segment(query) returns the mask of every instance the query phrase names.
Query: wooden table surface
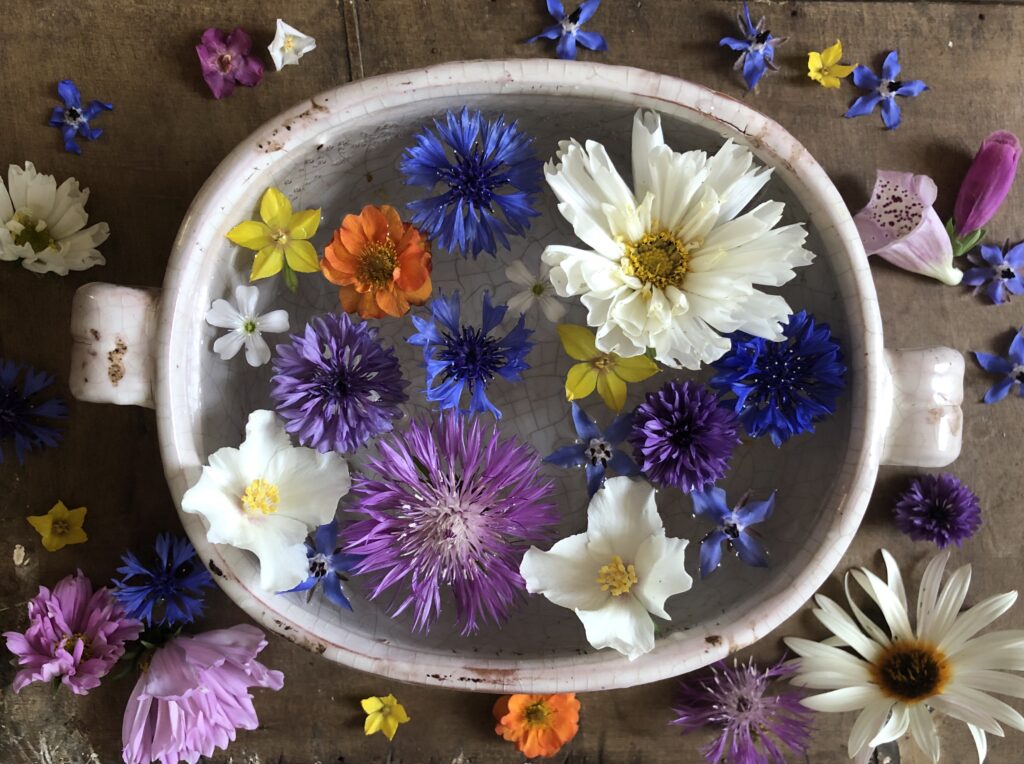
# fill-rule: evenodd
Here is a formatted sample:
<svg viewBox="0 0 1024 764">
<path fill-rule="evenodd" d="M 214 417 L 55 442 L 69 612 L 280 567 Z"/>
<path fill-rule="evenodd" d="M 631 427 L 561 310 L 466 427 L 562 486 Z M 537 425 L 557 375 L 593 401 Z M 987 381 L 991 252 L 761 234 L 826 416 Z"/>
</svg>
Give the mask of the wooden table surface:
<svg viewBox="0 0 1024 764">
<path fill-rule="evenodd" d="M 553 56 L 553 46 L 520 43 L 548 23 L 542 0 L 202 0 L 7 0 L 0 30 L 0 167 L 29 160 L 60 179 L 72 174 L 92 190 L 89 215 L 112 225 L 104 267 L 62 278 L 35 275 L 13 264 L 0 264 L 0 355 L 54 372 L 67 398 L 70 301 L 77 287 L 94 279 L 132 285 L 160 285 L 173 237 L 194 193 L 225 154 L 259 124 L 293 103 L 348 80 L 456 59 Z M 769 15 L 772 32 L 790 37 L 778 56 L 783 71 L 766 78 L 757 94 L 747 94 L 731 69 L 732 55 L 716 43 L 731 30 L 737 2 L 714 0 L 606 0 L 590 25 L 609 39 L 608 53 L 582 55 L 684 77 L 744 100 L 786 126 L 826 168 L 854 210 L 865 202 L 877 167 L 930 174 L 939 184 L 938 212 L 949 216 L 959 180 L 980 140 L 996 128 L 1024 132 L 1020 79 L 1024 64 L 1024 6 L 1013 3 L 885 2 L 772 2 L 754 6 Z M 71 402 L 65 440 L 59 448 L 34 455 L 23 468 L 10 458 L 0 468 L 0 628 L 23 628 L 25 600 L 80 566 L 97 583 L 113 574 L 120 552 L 179 524 L 160 469 L 153 411 Z M 216 762 L 323 764 L 374 762 L 521 762 L 522 757 L 492 733 L 491 696 L 406 686 L 342 668 L 272 635 L 264 660 L 287 675 L 283 692 L 256 692 L 261 729 L 244 733 Z M 975 576 L 970 600 L 1019 587 L 1024 533 L 1020 503 L 1024 481 L 1020 455 L 1024 401 L 1014 398 L 989 408 L 978 403 L 990 379 L 968 360 L 964 453 L 953 468 L 982 498 L 985 525 L 953 560 L 974 563 Z M 119 762 L 121 713 L 132 681 L 109 682 L 83 699 L 36 684 L 16 696 L 8 689 L 16 669 L 0 661 L 0 762 Z M 1004 352 L 1013 331 L 1024 323 L 1024 298 L 1000 308 L 987 305 L 962 287 L 952 288 L 875 263 L 874 268 L 889 346 L 948 345 L 957 349 Z M 668 725 L 674 680 L 643 687 L 583 696 L 581 732 L 557 760 L 571 762 L 698 762 L 704 736 L 681 736 Z M 244 26 L 265 49 L 278 15 L 317 39 L 317 50 L 280 74 L 268 71 L 261 85 L 215 102 L 202 82 L 193 48 L 204 28 Z M 806 78 L 806 54 L 838 39 L 843 40 L 847 59 L 878 66 L 888 49 L 899 48 L 905 74 L 926 80 L 931 90 L 905 105 L 903 127 L 886 133 L 877 117 L 841 119 L 856 90 L 825 91 Z M 841 570 L 853 564 L 879 565 L 878 548 L 892 549 L 915 584 L 931 548 L 898 535 L 889 517 L 894 495 L 906 485 L 909 470 L 883 469 L 872 505 Z M 45 125 L 59 79 L 74 78 L 86 97 L 114 101 L 116 110 L 99 121 L 107 133 L 78 157 L 62 152 L 59 132 Z M 88 544 L 47 554 L 24 516 L 44 513 L 57 498 L 88 509 Z M 396 693 L 413 717 L 390 747 L 382 736 L 363 737 L 360 697 Z M 819 715 L 809 762 L 843 762 L 851 715 Z M 1019 185 L 990 229 L 992 240 L 1024 239 L 1024 183 Z M 753 648 L 755 656 L 775 658 L 785 634 L 825 635 L 805 609 Z M 939 721 L 945 762 L 975 761 L 974 747 L 963 724 Z M 211 595 L 208 628 L 244 622 L 246 617 L 218 591 Z M 1020 762 L 1024 738 L 991 739 L 989 762 Z M 925 761 L 907 739 L 899 744 L 904 762 Z M 1024 608 L 1019 607 L 1002 621 L 1002 628 L 1024 626 Z M 28 563 L 17 568 L 11 559 L 15 543 L 28 549 Z M 825 589 L 841 597 L 838 573 Z"/>
</svg>

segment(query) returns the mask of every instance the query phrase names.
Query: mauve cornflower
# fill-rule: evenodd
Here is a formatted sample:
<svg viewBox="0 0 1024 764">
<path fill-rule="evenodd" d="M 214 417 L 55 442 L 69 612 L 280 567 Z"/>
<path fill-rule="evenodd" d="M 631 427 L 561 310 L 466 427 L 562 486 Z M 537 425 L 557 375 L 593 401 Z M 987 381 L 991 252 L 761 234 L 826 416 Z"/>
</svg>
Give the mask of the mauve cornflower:
<svg viewBox="0 0 1024 764">
<path fill-rule="evenodd" d="M 90 127 L 90 121 L 106 110 L 113 110 L 113 104 L 96 100 L 91 101 L 83 108 L 80 92 L 72 80 L 62 80 L 57 87 L 58 93 L 64 104 L 63 107 L 54 107 L 48 124 L 62 130 L 65 151 L 80 155 L 82 152 L 74 137 L 78 136 L 92 142 L 100 137 L 103 130 Z"/>
<path fill-rule="evenodd" d="M 541 39 L 558 40 L 555 53 L 559 59 L 576 60 L 577 44 L 593 51 L 606 51 L 608 47 L 605 39 L 600 33 L 584 31 L 580 28 L 593 17 L 600 5 L 601 0 L 585 0 L 571 13 L 567 14 L 561 0 L 546 0 L 549 15 L 558 22 L 547 27 L 539 34 L 525 41 L 529 44 Z"/>
<path fill-rule="evenodd" d="M 286 422 L 286 431 L 297 435 L 300 444 L 315 448 L 321 452 L 353 452 L 381 433 L 392 430 L 392 421 L 402 416 L 400 405 L 408 399 L 400 367 L 393 350 L 380 344 L 377 330 L 362 321 L 354 321 L 344 313 L 316 317 L 307 324 L 302 335 L 290 335 L 291 343 L 277 344 L 271 393 L 277 412 Z"/>
<path fill-rule="evenodd" d="M 737 414 L 747 433 L 752 437 L 768 435 L 777 447 L 794 435 L 814 431 L 814 424 L 835 413 L 837 398 L 844 388 L 846 370 L 841 349 L 833 339 L 828 324 L 818 322 L 804 310 L 790 317 L 783 329 L 784 340 L 774 342 L 740 332 L 733 336 L 731 349 L 713 365 L 718 373 L 708 383 L 721 392 L 732 392 L 737 399 L 726 402 Z"/>
<path fill-rule="evenodd" d="M 881 102 L 881 116 L 886 129 L 896 129 L 901 121 L 901 109 L 894 97 L 914 97 L 928 89 L 922 80 L 905 81 L 898 80 L 901 69 L 898 59 L 898 51 L 893 50 L 884 59 L 881 78 L 863 65 L 856 66 L 852 75 L 856 87 L 871 92 L 856 99 L 844 116 L 850 118 L 867 115 L 873 112 L 876 106 Z"/>
<path fill-rule="evenodd" d="M 791 691 L 769 694 L 775 682 L 795 674 L 795 667 L 781 661 L 766 669 L 749 660 L 744 666 L 735 659 L 731 668 L 721 661 L 710 667 L 710 675 L 682 678 L 674 712 L 679 716 L 669 724 L 681 726 L 686 734 L 707 727 L 720 730 L 720 736 L 702 749 L 708 764 L 786 764 L 785 751 L 800 757 L 805 756 L 810 737 L 813 712 L 801 705 L 802 691 Z"/>
<path fill-rule="evenodd" d="M 351 604 L 343 592 L 341 584 L 357 561 L 358 557 L 340 552 L 339 527 L 337 519 L 317 528 L 312 537 L 312 543 L 306 542 L 307 557 L 309 561 L 309 577 L 297 586 L 282 593 L 308 591 L 307 602 L 311 599 L 317 587 L 322 585 L 323 593 L 330 602 L 344 609 L 352 610 Z"/>
<path fill-rule="evenodd" d="M 233 92 L 236 84 L 252 87 L 260 83 L 263 75 L 263 63 L 256 55 L 250 55 L 253 40 L 242 28 L 236 28 L 229 34 L 217 28 L 208 28 L 203 33 L 200 44 L 195 47 L 202 69 L 203 77 L 216 100 L 230 96 Z"/>
<path fill-rule="evenodd" d="M 20 464 L 24 464 L 24 455 L 38 447 L 55 447 L 63 435 L 54 427 L 54 420 L 64 419 L 68 412 L 62 399 L 44 397 L 41 393 L 55 381 L 51 375 L 0 358 L 0 465 L 4 460 L 4 444 L 13 443 L 14 453 Z"/>
<path fill-rule="evenodd" d="M 353 492 L 357 500 L 349 510 L 365 517 L 344 528 L 345 551 L 363 557 L 352 569 L 354 573 L 375 575 L 377 582 L 370 595 L 373 600 L 395 588 L 394 616 L 410 608 L 415 616 L 414 629 L 427 631 L 441 611 L 442 588 L 451 589 L 462 634 L 476 633 L 483 621 L 505 622 L 513 605 L 525 595 L 525 585 L 519 570 L 525 550 L 533 543 L 545 543 L 558 516 L 553 504 L 548 501 L 553 485 L 537 475 L 541 460 L 531 447 L 514 438 L 502 438 L 496 427 L 446 411 L 436 421 L 414 420 L 405 432 L 385 438 L 378 445 L 378 456 L 368 457 L 368 471 L 355 479 Z"/>
<path fill-rule="evenodd" d="M 191 543 L 185 538 L 163 533 L 157 536 L 153 551 L 141 561 L 131 550 L 122 556 L 123 566 L 117 569 L 122 578 L 113 580 L 115 596 L 125 608 L 129 616 L 142 620 L 148 626 L 159 625 L 174 626 L 191 623 L 202 615 L 204 604 L 204 590 L 213 584 L 212 577 L 197 556 Z"/>
<path fill-rule="evenodd" d="M 1024 242 L 1020 242 L 1005 251 L 997 246 L 983 244 L 980 248 L 980 256 L 974 253 L 968 254 L 968 259 L 975 267 L 969 269 L 964 273 L 962 284 L 975 287 L 975 294 L 984 293 L 994 305 L 1007 302 L 1011 295 L 1024 295 L 1024 281 L 1019 274 L 1024 265 Z"/>
<path fill-rule="evenodd" d="M 503 115 L 491 120 L 485 119 L 480 111 L 471 112 L 465 107 L 458 113 L 448 112 L 444 120 L 434 120 L 435 131 L 425 128 L 414 136 L 416 145 L 405 149 L 399 165 L 407 184 L 431 190 L 440 185 L 440 194 L 408 203 L 413 223 L 446 250 L 476 257 L 482 250 L 495 256 L 498 244 L 509 249 L 508 234 L 523 236 L 529 227 L 530 219 L 540 214 L 532 207 L 542 185 L 542 162 L 533 154 L 533 138 L 519 130 L 518 122 L 506 123 Z"/>
<path fill-rule="evenodd" d="M 742 12 L 737 13 L 737 23 L 741 34 L 741 38 L 725 37 L 720 40 L 719 45 L 728 47 L 732 50 L 742 52 L 733 68 L 741 72 L 749 91 L 753 90 L 769 68 L 776 71 L 778 67 L 774 62 L 775 47 L 784 44 L 788 38 L 776 38 L 765 28 L 766 22 L 764 17 L 760 18 L 756 25 L 752 21 L 749 11 L 748 3 L 744 0 Z"/>
<path fill-rule="evenodd" d="M 564 468 L 585 466 L 588 495 L 593 496 L 604 484 L 607 470 L 611 468 L 616 474 L 633 477 L 639 474 L 640 469 L 630 456 L 616 447 L 628 436 L 632 427 L 632 412 L 617 416 L 603 432 L 576 402 L 571 402 L 571 412 L 578 438 L 575 444 L 561 447 L 543 459 L 546 462 Z"/>
<path fill-rule="evenodd" d="M 733 411 L 719 405 L 718 399 L 711 390 L 694 382 L 670 381 L 657 391 L 648 393 L 644 402 L 634 412 L 633 429 L 629 439 L 634 448 L 634 456 L 644 473 L 656 486 L 675 486 L 686 493 L 702 490 L 724 476 L 732 453 L 739 440 L 736 433 L 738 421 Z"/>
<path fill-rule="evenodd" d="M 985 371 L 1003 377 L 986 392 L 983 403 L 993 404 L 1006 397 L 1016 383 L 1018 387 L 1018 395 L 1024 398 L 1024 328 L 1015 335 L 1006 358 L 983 352 L 973 352 L 974 356 Z"/>
<path fill-rule="evenodd" d="M 938 548 L 942 549 L 953 543 L 959 546 L 976 532 L 982 523 L 979 499 L 965 484 L 951 474 L 944 473 L 937 475 L 923 475 L 914 479 L 909 487 L 898 499 L 894 509 L 896 526 L 915 541 L 924 540 L 934 542 Z"/>
<path fill-rule="evenodd" d="M 38 595 L 28 602 L 29 625 L 24 633 L 12 631 L 3 633 L 8 648 L 18 659 L 19 665 L 25 667 L 16 674 L 13 685 L 16 693 L 30 683 L 60 681 L 74 693 L 83 695 L 96 688 L 125 652 L 125 643 L 137 638 L 142 628 L 141 622 L 126 615 L 123 608 L 107 588 L 93 589 L 92 583 L 79 571 L 58 582 L 51 590 L 41 586 Z"/>
<path fill-rule="evenodd" d="M 748 493 L 735 508 L 730 508 L 727 503 L 725 491 L 717 486 L 704 491 L 691 492 L 695 516 L 704 518 L 714 523 L 717 527 L 703 538 L 700 545 L 700 576 L 704 579 L 721 564 L 723 545 L 729 546 L 746 565 L 757 567 L 768 567 L 767 553 L 759 540 L 749 531 L 750 527 L 768 519 L 774 509 L 775 492 L 766 501 L 750 502 Z"/>
</svg>

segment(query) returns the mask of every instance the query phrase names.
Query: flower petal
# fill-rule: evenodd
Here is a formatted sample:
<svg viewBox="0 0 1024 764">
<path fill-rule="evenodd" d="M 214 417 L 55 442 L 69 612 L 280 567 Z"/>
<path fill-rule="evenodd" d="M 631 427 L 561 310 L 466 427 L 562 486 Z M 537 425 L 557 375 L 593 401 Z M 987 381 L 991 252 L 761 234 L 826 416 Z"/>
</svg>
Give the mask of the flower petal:
<svg viewBox="0 0 1024 764">
<path fill-rule="evenodd" d="M 273 230 L 280 231 L 287 231 L 292 217 L 292 206 L 290 201 L 280 190 L 269 186 L 262 196 L 260 204 L 260 216 L 264 223 Z"/>
<path fill-rule="evenodd" d="M 654 649 L 654 623 L 644 606 L 635 597 L 624 595 L 617 597 L 610 597 L 604 606 L 595 610 L 576 610 L 577 614 L 584 626 L 588 642 L 596 649 L 610 647 L 633 660 Z"/>
<path fill-rule="evenodd" d="M 573 359 L 579 361 L 589 361 L 600 355 L 596 347 L 594 333 L 583 327 L 565 324 L 558 324 L 557 329 L 564 351 Z"/>
<path fill-rule="evenodd" d="M 593 610 L 602 607 L 610 595 L 602 591 L 597 581 L 598 570 L 603 563 L 591 557 L 588 551 L 587 534 L 577 534 L 560 540 L 546 553 L 532 546 L 525 554 L 520 567 L 520 574 L 524 579 L 527 591 L 534 594 L 541 594 L 554 604 L 571 609 Z"/>
<path fill-rule="evenodd" d="M 592 498 L 588 507 L 588 547 L 594 558 L 609 561 L 615 554 L 627 562 L 635 562 L 641 546 L 652 536 L 664 535 L 664 528 L 656 507 L 654 488 L 648 482 L 625 477 L 615 477 L 607 480 L 603 489 Z"/>
<path fill-rule="evenodd" d="M 664 604 L 669 597 L 688 591 L 693 586 L 693 580 L 685 569 L 685 551 L 689 540 L 677 538 L 669 538 L 662 534 L 650 536 L 640 547 L 634 560 L 638 580 L 631 591 L 649 612 L 661 618 L 670 619 L 669 615 L 664 608 Z"/>
</svg>

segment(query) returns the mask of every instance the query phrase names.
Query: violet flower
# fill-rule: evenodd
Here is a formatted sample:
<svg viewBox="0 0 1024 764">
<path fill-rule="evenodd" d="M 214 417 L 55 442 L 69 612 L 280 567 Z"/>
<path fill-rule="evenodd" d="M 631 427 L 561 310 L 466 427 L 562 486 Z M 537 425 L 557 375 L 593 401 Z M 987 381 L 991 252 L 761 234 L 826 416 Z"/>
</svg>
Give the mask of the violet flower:
<svg viewBox="0 0 1024 764">
<path fill-rule="evenodd" d="M 980 256 L 974 253 L 968 254 L 968 259 L 975 267 L 969 269 L 964 273 L 963 284 L 975 287 L 975 294 L 985 293 L 994 304 L 1001 304 L 1007 302 L 1011 295 L 1024 295 L 1024 279 L 1019 275 L 1024 263 L 1024 242 L 1020 242 L 1005 252 L 1000 247 L 989 245 L 981 245 Z"/>
<path fill-rule="evenodd" d="M 741 36 L 737 38 L 728 36 L 720 38 L 719 45 L 741 53 L 734 66 L 735 70 L 740 71 L 749 90 L 753 90 L 769 69 L 776 71 L 779 67 L 774 63 L 775 48 L 787 41 L 786 37 L 774 37 L 766 27 L 766 21 L 763 15 L 755 25 L 750 15 L 748 1 L 744 0 L 742 11 L 737 13 L 737 23 Z"/>
<path fill-rule="evenodd" d="M 958 256 L 968 252 L 984 235 L 983 227 L 992 219 L 1007 196 L 1013 184 L 1022 150 L 1020 142 L 1014 134 L 1006 131 L 998 131 L 988 136 L 982 143 L 961 185 L 955 204 L 953 217 L 949 223 L 950 235 L 953 240 L 954 254 Z"/>
<path fill-rule="evenodd" d="M 935 543 L 941 550 L 953 542 L 958 546 L 976 532 L 982 523 L 979 499 L 969 488 L 953 475 L 944 473 L 937 475 L 924 475 L 914 479 L 910 486 L 899 498 L 894 509 L 895 521 L 898 528 L 914 540 L 926 540 Z"/>
<path fill-rule="evenodd" d="M 544 458 L 544 462 L 565 468 L 585 466 L 588 493 L 591 497 L 603 486 L 608 468 L 620 475 L 632 477 L 640 474 L 640 469 L 630 456 L 617 447 L 630 433 L 632 425 L 632 412 L 620 415 L 602 432 L 596 424 L 576 402 L 571 402 L 571 412 L 578 438 L 576 444 L 560 447 Z"/>
<path fill-rule="evenodd" d="M 886 129 L 895 129 L 901 124 L 901 109 L 895 97 L 915 97 L 928 88 L 922 80 L 905 81 L 897 79 L 901 71 L 897 51 L 893 50 L 886 57 L 883 64 L 881 77 L 873 73 L 868 67 L 861 65 L 856 66 L 852 75 L 855 86 L 870 92 L 856 99 L 844 116 L 850 118 L 867 115 L 873 112 L 875 107 L 881 104 L 881 116 Z"/>
<path fill-rule="evenodd" d="M 590 20 L 598 9 L 601 0 L 585 0 L 571 13 L 566 12 L 561 0 L 546 0 L 547 10 L 556 23 L 548 26 L 537 35 L 526 40 L 527 45 L 542 39 L 557 40 L 556 54 L 559 59 L 576 60 L 577 44 L 592 51 L 605 51 L 608 47 L 605 38 L 599 33 L 582 30 L 582 26 Z"/>
<path fill-rule="evenodd" d="M 252 39 L 243 29 L 235 28 L 229 35 L 218 28 L 208 28 L 203 34 L 199 45 L 195 48 L 202 67 L 203 77 L 215 98 L 220 99 L 230 96 L 234 91 L 236 83 L 250 88 L 260 83 L 263 75 L 263 63 L 257 56 L 249 55 L 252 47 Z"/>
<path fill-rule="evenodd" d="M 347 581 L 347 575 L 359 558 L 340 552 L 339 525 L 336 518 L 330 522 L 317 528 L 310 541 L 306 541 L 306 552 L 309 563 L 309 575 L 306 580 L 283 593 L 298 592 L 308 592 L 306 601 L 309 602 L 317 588 L 321 588 L 326 600 L 339 607 L 351 611 L 352 607 L 342 588 L 342 581 Z"/>
<path fill-rule="evenodd" d="M 90 122 L 104 111 L 113 109 L 112 103 L 93 100 L 83 107 L 80 91 L 72 80 L 62 80 L 57 85 L 58 94 L 63 102 L 63 106 L 54 107 L 48 122 L 49 125 L 60 129 L 63 136 L 65 151 L 79 155 L 83 152 L 75 139 L 77 136 L 89 141 L 94 141 L 102 135 L 102 129 L 91 127 Z"/>
<path fill-rule="evenodd" d="M 984 370 L 992 374 L 1000 375 L 1002 378 L 987 391 L 984 397 L 984 403 L 991 404 L 998 402 L 1007 396 L 1014 384 L 1018 384 L 1018 395 L 1024 398 L 1024 328 L 1014 338 L 1010 346 L 1007 359 L 992 354 L 981 352 L 974 352 L 975 357 Z"/>
<path fill-rule="evenodd" d="M 749 494 L 743 498 L 735 508 L 730 508 L 727 503 L 725 491 L 717 486 L 704 491 L 691 492 L 695 515 L 714 522 L 717 527 L 703 538 L 700 545 L 700 576 L 705 578 L 721 565 L 723 544 L 735 551 L 743 563 L 754 567 L 768 567 L 768 558 L 763 544 L 747 529 L 768 519 L 774 509 L 775 492 L 766 501 L 748 502 Z"/>
</svg>

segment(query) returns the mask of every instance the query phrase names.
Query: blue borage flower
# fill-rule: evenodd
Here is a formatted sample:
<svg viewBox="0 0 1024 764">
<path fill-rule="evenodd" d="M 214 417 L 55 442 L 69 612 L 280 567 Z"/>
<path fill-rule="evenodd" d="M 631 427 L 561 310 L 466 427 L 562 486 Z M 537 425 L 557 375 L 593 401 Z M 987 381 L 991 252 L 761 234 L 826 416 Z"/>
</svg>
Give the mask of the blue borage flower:
<svg viewBox="0 0 1024 764">
<path fill-rule="evenodd" d="M 539 34 L 528 39 L 526 43 L 533 43 L 541 39 L 558 40 L 556 47 L 556 54 L 559 59 L 575 60 L 577 52 L 577 44 L 594 51 L 606 51 L 608 47 L 605 38 L 599 33 L 584 31 L 580 28 L 598 11 L 601 0 L 585 0 L 570 14 L 566 13 L 561 0 L 547 0 L 547 10 L 557 23 L 547 27 Z"/>
<path fill-rule="evenodd" d="M 886 129 L 895 129 L 901 123 L 901 110 L 894 96 L 913 97 L 928 89 L 924 82 L 920 80 L 905 82 L 898 80 L 901 69 L 898 59 L 898 51 L 893 50 L 886 56 L 883 65 L 881 78 L 864 65 L 858 65 L 853 72 L 853 79 L 856 86 L 871 92 L 856 99 L 844 116 L 850 118 L 867 115 L 873 112 L 874 108 L 881 102 L 881 116 Z"/>
<path fill-rule="evenodd" d="M 730 351 L 713 364 L 718 373 L 708 384 L 722 392 L 730 391 L 737 396 L 735 401 L 726 401 L 734 408 L 750 437 L 769 436 L 777 447 L 793 436 L 805 432 L 813 432 L 814 424 L 835 412 L 837 396 L 844 390 L 846 369 L 841 349 L 833 339 L 828 324 L 816 322 L 805 310 L 791 316 L 783 330 L 784 340 L 775 342 L 736 332 Z"/>
<path fill-rule="evenodd" d="M 602 432 L 577 403 L 571 402 L 572 417 L 579 440 L 573 445 L 563 446 L 546 457 L 543 461 L 565 468 L 585 466 L 588 494 L 592 497 L 603 484 L 609 467 L 617 474 L 631 477 L 640 474 L 640 469 L 630 456 L 616 447 L 630 434 L 632 427 L 632 412 L 620 415 Z"/>
<path fill-rule="evenodd" d="M 775 47 L 784 43 L 788 38 L 776 38 L 765 28 L 766 22 L 764 17 L 760 18 L 756 25 L 751 20 L 748 4 L 745 0 L 742 12 L 737 14 L 737 23 L 741 34 L 741 38 L 723 37 L 718 44 L 742 53 L 733 67 L 741 72 L 748 88 L 753 90 L 769 68 L 777 71 L 778 67 L 774 62 Z"/>
<path fill-rule="evenodd" d="M 488 121 L 479 110 L 471 113 L 465 106 L 458 114 L 449 111 L 444 120 L 434 120 L 435 131 L 425 128 L 414 137 L 416 145 L 405 149 L 399 165 L 407 183 L 431 190 L 440 185 L 442 193 L 409 203 L 413 224 L 447 251 L 458 251 L 466 256 L 470 251 L 475 259 L 482 250 L 495 256 L 498 242 L 504 249 L 509 249 L 508 234 L 525 235 L 531 218 L 540 214 L 532 208 L 542 185 L 542 162 L 533 154 L 533 138 L 518 130 L 518 122 L 506 123 L 503 115 Z"/>
<path fill-rule="evenodd" d="M 317 587 L 322 585 L 323 594 L 331 603 L 348 610 L 352 610 L 352 606 L 342 590 L 342 581 L 347 580 L 346 576 L 361 558 L 356 555 L 347 554 L 340 551 L 339 526 L 337 519 L 319 527 L 312 536 L 312 543 L 306 542 L 307 556 L 309 563 L 309 577 L 297 586 L 282 593 L 308 591 L 307 601 L 311 599 Z"/>
<path fill-rule="evenodd" d="M 985 245 L 980 246 L 980 256 L 974 253 L 968 254 L 968 259 L 974 266 L 964 273 L 962 284 L 975 287 L 975 294 L 984 293 L 995 305 L 1007 302 L 1011 295 L 1024 295 L 1024 281 L 1019 274 L 1024 266 L 1024 242 L 1020 242 L 1005 251 L 997 246 Z"/>
<path fill-rule="evenodd" d="M 743 498 L 734 509 L 727 505 L 725 490 L 713 487 L 705 491 L 691 492 L 695 516 L 711 520 L 717 528 L 705 536 L 700 545 L 700 575 L 704 579 L 721 564 L 723 545 L 728 545 L 746 565 L 765 568 L 768 564 L 767 554 L 762 544 L 747 529 L 768 519 L 773 511 L 775 499 L 774 491 L 766 501 L 748 502 L 749 494 Z"/>
<path fill-rule="evenodd" d="M 79 155 L 83 152 L 75 140 L 76 136 L 92 142 L 101 136 L 103 130 L 90 127 L 90 121 L 98 116 L 103 110 L 113 110 L 113 104 L 94 100 L 83 107 L 80 92 L 72 80 L 62 80 L 56 89 L 64 104 L 53 109 L 48 125 L 61 129 L 63 135 L 65 151 Z"/>
<path fill-rule="evenodd" d="M 489 336 L 505 317 L 507 306 L 492 306 L 489 291 L 483 293 L 482 327 L 460 324 L 460 303 L 458 290 L 446 298 L 440 291 L 429 303 L 432 318 L 411 317 L 418 332 L 408 339 L 409 344 L 422 346 L 426 368 L 427 400 L 438 403 L 442 410 L 458 408 L 464 390 L 468 388 L 471 405 L 463 413 L 479 413 L 490 410 L 499 420 L 502 413 L 486 397 L 486 386 L 498 375 L 510 381 L 520 381 L 522 372 L 530 367 L 524 360 L 534 344 L 527 339 L 533 331 L 525 328 L 522 314 L 513 329 L 501 338 Z"/>
<path fill-rule="evenodd" d="M 117 569 L 121 579 L 113 579 L 114 595 L 124 608 L 129 616 L 141 620 L 148 626 L 173 626 L 191 623 L 202 614 L 204 606 L 204 590 L 213 584 L 212 578 L 197 556 L 193 547 L 187 539 L 165 533 L 157 536 L 152 554 L 143 563 L 131 550 L 122 556 L 123 566 Z"/>
<path fill-rule="evenodd" d="M 44 372 L 37 372 L 31 367 L 0 359 L 0 465 L 4 460 L 4 444 L 13 442 L 14 451 L 19 464 L 24 464 L 25 454 L 38 447 L 54 447 L 61 439 L 61 434 L 50 420 L 64 419 L 68 413 L 65 404 L 60 398 L 44 398 L 42 392 L 53 383 L 54 377 Z M 18 382 L 19 375 L 23 379 Z"/>
<path fill-rule="evenodd" d="M 977 360 L 984 370 L 991 374 L 1000 375 L 1001 379 L 994 384 L 985 394 L 984 399 L 985 404 L 993 404 L 1005 398 L 1015 384 L 1018 385 L 1018 395 L 1024 398 L 1024 328 L 1014 338 L 1010 346 L 1007 359 L 992 354 L 981 352 L 974 353 Z"/>
</svg>

